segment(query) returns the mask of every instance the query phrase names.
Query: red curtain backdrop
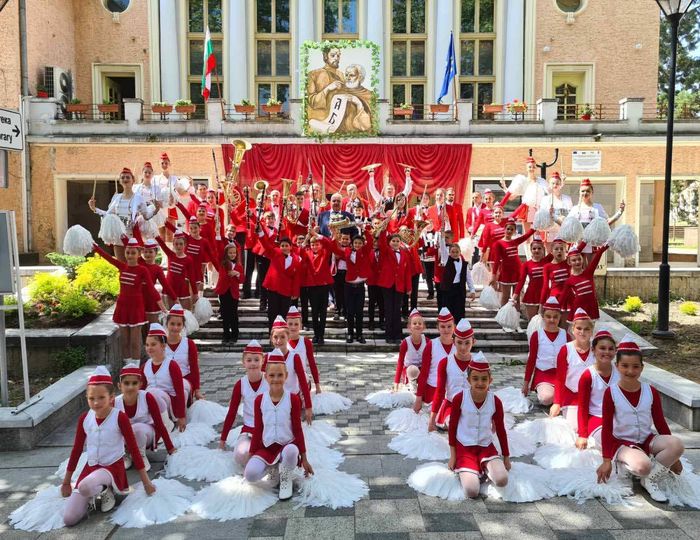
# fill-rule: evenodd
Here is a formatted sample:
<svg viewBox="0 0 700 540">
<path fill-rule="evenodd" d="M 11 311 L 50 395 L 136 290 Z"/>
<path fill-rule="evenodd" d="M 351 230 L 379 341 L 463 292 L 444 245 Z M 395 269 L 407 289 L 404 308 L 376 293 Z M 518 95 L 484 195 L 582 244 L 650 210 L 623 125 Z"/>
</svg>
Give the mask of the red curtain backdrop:
<svg viewBox="0 0 700 540">
<path fill-rule="evenodd" d="M 401 163 L 413 166 L 412 177 L 414 182 L 413 195 L 421 195 L 425 187 L 430 195 L 439 187 L 453 186 L 456 191 L 456 201 L 464 200 L 468 180 L 472 148 L 470 144 L 408 144 L 404 145 L 374 144 L 254 144 L 251 150 L 245 153 L 240 173 L 243 185 L 250 185 L 258 179 L 268 180 L 272 189 L 281 189 L 281 178 L 296 179 L 301 174 L 305 183 L 308 173 L 308 163 L 310 163 L 314 181 L 320 183 L 322 176 L 322 166 L 325 165 L 326 177 L 326 194 L 330 194 L 339 189 L 343 182 L 356 184 L 363 198 L 367 196 L 368 173 L 359 168 L 374 163 L 382 163 L 375 171 L 375 182 L 380 192 L 385 168 L 388 166 L 392 183 L 397 187 L 397 192 L 403 189 L 405 175 Z M 229 173 L 234 152 L 232 145 L 225 143 L 222 147 L 225 166 Z"/>
</svg>

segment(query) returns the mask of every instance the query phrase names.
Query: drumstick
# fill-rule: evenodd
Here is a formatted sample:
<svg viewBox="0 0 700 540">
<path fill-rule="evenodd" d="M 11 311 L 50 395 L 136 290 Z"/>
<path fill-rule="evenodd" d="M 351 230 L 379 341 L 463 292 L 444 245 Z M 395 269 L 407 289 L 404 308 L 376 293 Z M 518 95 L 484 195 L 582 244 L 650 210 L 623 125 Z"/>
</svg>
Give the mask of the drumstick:
<svg viewBox="0 0 700 540">
<path fill-rule="evenodd" d="M 95 178 L 94 180 L 92 194 L 92 199 L 95 199 L 96 191 L 97 180 Z"/>
</svg>

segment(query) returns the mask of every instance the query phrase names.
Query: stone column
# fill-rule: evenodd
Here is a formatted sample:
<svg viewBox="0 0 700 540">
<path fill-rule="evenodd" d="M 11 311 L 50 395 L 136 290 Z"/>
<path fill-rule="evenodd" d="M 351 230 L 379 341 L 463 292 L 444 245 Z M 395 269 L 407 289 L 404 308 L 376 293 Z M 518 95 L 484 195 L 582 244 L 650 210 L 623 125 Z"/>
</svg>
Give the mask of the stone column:
<svg viewBox="0 0 700 540">
<path fill-rule="evenodd" d="M 227 101 L 230 106 L 240 103 L 242 99 L 249 99 L 255 102 L 256 96 L 248 96 L 248 85 L 249 77 L 253 75 L 249 70 L 248 61 L 248 33 L 246 29 L 247 15 L 246 10 L 247 0 L 228 0 L 228 33 L 225 37 L 225 43 L 228 48 L 228 92 Z M 252 2 L 248 9 L 253 9 Z M 249 30 L 253 32 L 254 28 Z"/>
<path fill-rule="evenodd" d="M 376 43 L 379 47 L 380 59 L 378 89 L 378 95 L 379 99 L 385 99 L 385 76 L 388 76 L 386 60 L 386 53 L 384 45 L 385 27 L 384 7 L 382 0 L 367 0 L 366 30 L 365 34 L 368 40 Z M 366 67 L 370 69 L 371 65 Z"/>
<path fill-rule="evenodd" d="M 524 45 L 523 41 L 524 33 L 524 0 L 506 0 L 506 19 L 504 35 L 497 37 L 504 42 L 503 52 L 504 60 L 503 103 L 511 102 L 515 99 L 524 100 L 524 74 L 523 70 L 524 64 Z"/>
<path fill-rule="evenodd" d="M 160 62 L 161 92 L 162 100 L 172 103 L 176 100 L 180 98 L 180 67 L 178 35 L 177 13 L 178 9 L 175 0 L 160 0 Z"/>
<path fill-rule="evenodd" d="M 316 37 L 314 19 L 315 12 L 313 0 L 298 0 L 297 7 L 297 13 L 298 29 L 297 33 L 298 39 L 295 54 L 297 55 L 296 62 L 296 66 L 301 70 L 301 49 L 304 41 L 315 41 Z M 299 72 L 293 89 L 290 97 L 297 97 L 302 98 L 301 93 L 302 79 L 306 74 Z"/>
<path fill-rule="evenodd" d="M 435 15 L 435 49 L 433 77 L 434 81 L 434 90 L 432 102 L 436 102 L 441 90 L 445 72 L 448 47 L 448 42 L 450 33 L 453 29 L 454 14 L 453 12 L 454 4 L 453 0 L 438 0 Z M 451 85 L 455 83 L 453 78 L 448 94 L 443 99 L 445 103 L 452 103 L 454 92 Z M 425 99 L 429 99 L 428 95 Z"/>
</svg>

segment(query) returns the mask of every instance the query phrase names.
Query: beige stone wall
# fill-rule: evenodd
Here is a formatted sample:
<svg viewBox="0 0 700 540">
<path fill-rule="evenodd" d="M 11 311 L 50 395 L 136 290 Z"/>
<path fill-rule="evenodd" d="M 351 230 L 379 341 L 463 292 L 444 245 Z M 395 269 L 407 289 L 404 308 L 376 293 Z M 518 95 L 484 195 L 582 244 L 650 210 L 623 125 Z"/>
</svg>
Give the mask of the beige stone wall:
<svg viewBox="0 0 700 540">
<path fill-rule="evenodd" d="M 555 0 L 536 0 L 535 63 L 534 69 L 535 99 L 543 95 L 545 63 L 593 63 L 595 67 L 595 103 L 615 106 L 622 97 L 643 97 L 647 103 L 656 103 L 658 66 L 659 8 L 653 1 L 625 0 L 604 1 L 588 0 L 586 8 L 576 15 L 574 24 L 567 24 L 566 17 L 555 5 Z M 542 51 L 546 45 L 550 48 L 549 52 Z M 634 48 L 637 43 L 642 44 L 640 49 Z"/>
</svg>

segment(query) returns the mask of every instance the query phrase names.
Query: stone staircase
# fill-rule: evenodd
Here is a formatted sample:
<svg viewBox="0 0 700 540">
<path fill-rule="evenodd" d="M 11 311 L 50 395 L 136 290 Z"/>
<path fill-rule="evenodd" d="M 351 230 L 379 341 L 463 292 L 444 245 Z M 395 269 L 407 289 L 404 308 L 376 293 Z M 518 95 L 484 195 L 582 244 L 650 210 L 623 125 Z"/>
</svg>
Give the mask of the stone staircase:
<svg viewBox="0 0 700 540">
<path fill-rule="evenodd" d="M 210 300 L 215 313 L 211 320 L 192 336 L 201 352 L 240 352 L 249 340 L 255 338 L 266 348 L 269 344 L 267 325 L 267 313 L 259 310 L 259 300 L 255 298 L 241 299 L 239 305 L 239 341 L 233 345 L 222 345 L 223 330 L 221 321 L 218 317 L 219 300 L 210 290 L 204 293 Z M 466 315 L 473 327 L 477 341 L 476 350 L 511 356 L 520 356 L 528 350 L 527 338 L 524 332 L 516 333 L 504 331 L 495 320 L 495 311 L 488 310 L 479 305 L 478 299 L 466 308 Z M 366 340 L 365 344 L 354 343 L 346 345 L 346 325 L 344 319 L 333 321 L 334 309 L 329 309 L 324 346 L 314 346 L 318 352 L 366 353 L 396 351 L 398 346 L 385 343 L 384 332 L 380 327 L 370 332 L 365 325 L 364 336 Z M 436 300 L 427 300 L 427 292 L 422 281 L 418 301 L 418 308 L 426 320 L 426 337 L 437 337 L 437 309 Z M 367 320 L 367 308 L 368 302 L 366 298 L 363 317 Z M 312 337 L 312 331 L 303 331 L 303 335 Z M 525 328 L 526 322 L 521 320 L 521 328 Z M 408 335 L 403 322 L 404 335 Z"/>
</svg>

